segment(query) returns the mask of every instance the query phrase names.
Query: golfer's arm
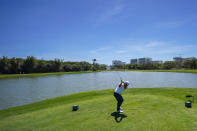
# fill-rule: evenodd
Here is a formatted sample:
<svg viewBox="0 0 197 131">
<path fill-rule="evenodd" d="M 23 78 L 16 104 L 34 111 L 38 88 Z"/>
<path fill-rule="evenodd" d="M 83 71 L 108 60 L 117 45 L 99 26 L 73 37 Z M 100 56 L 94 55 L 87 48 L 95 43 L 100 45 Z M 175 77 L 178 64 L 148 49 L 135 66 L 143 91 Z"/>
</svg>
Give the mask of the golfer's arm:
<svg viewBox="0 0 197 131">
<path fill-rule="evenodd" d="M 121 83 L 120 82 L 119 87 L 123 86 L 122 85 L 122 80 Z"/>
<path fill-rule="evenodd" d="M 119 85 L 119 89 L 121 86 L 121 82 Z"/>
</svg>

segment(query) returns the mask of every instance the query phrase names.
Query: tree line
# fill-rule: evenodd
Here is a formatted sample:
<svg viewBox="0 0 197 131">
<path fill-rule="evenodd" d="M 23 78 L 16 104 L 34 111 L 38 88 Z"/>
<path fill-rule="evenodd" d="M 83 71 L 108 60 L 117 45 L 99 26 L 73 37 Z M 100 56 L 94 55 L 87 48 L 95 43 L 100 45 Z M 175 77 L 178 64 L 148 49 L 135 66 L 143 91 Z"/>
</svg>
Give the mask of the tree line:
<svg viewBox="0 0 197 131">
<path fill-rule="evenodd" d="M 69 72 L 84 71 L 95 70 L 93 71 L 100 70 L 106 70 L 107 65 L 101 64 L 96 63 L 96 59 L 93 60 L 94 63 L 92 64 L 88 62 L 83 61 L 81 62 L 64 62 L 63 60 L 59 59 L 50 60 L 36 59 L 36 58 L 32 56 L 28 56 L 28 57 L 24 59 L 22 58 L 18 58 L 12 57 L 14 58 L 9 58 L 5 56 L 1 57 L 0 58 L 0 74 L 15 74 L 34 73 L 38 73 L 57 72 Z"/>
<path fill-rule="evenodd" d="M 197 69 L 197 59 L 193 59 L 189 60 L 185 60 L 180 62 L 172 61 L 167 61 L 161 64 L 159 63 L 155 63 L 139 64 L 134 64 L 118 65 L 112 66 L 111 69 L 137 69 L 141 70 L 152 69 Z"/>
</svg>

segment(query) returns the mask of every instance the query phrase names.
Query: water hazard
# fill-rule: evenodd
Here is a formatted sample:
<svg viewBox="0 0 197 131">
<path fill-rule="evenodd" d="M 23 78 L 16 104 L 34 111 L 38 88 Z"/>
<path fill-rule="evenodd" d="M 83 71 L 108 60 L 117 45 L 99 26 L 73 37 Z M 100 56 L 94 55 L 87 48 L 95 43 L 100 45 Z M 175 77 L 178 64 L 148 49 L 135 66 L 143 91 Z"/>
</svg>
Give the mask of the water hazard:
<svg viewBox="0 0 197 131">
<path fill-rule="evenodd" d="M 94 73 L 76 74 L 56 75 L 40 77 L 26 78 L 8 79 L 4 79 L 0 80 L 0 109 L 3 109 L 20 105 L 22 105 L 46 99 L 73 93 L 95 90 L 109 89 L 113 89 L 117 86 L 119 82 L 121 76 L 124 80 L 128 80 L 132 83 L 130 87 L 139 88 L 168 87 L 191 88 L 197 88 L 197 74 L 185 73 L 160 72 L 135 72 L 114 71 L 110 72 L 100 72 Z"/>
</svg>

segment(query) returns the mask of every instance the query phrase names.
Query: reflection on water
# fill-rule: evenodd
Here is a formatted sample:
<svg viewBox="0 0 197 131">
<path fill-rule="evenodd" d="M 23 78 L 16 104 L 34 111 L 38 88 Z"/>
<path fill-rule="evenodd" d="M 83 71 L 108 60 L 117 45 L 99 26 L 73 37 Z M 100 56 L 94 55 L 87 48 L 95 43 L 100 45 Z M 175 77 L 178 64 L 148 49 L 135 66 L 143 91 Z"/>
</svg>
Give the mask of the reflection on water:
<svg viewBox="0 0 197 131">
<path fill-rule="evenodd" d="M 112 71 L 114 72 L 99 72 L 95 73 L 77 74 L 69 74 L 63 75 L 38 77 L 30 78 L 26 78 L 8 79 L 0 80 L 0 109 L 2 109 L 19 105 L 30 103 L 48 98 L 70 94 L 79 92 L 83 92 L 93 90 L 114 89 L 120 81 L 119 74 L 123 79 L 131 81 L 131 86 L 129 87 L 140 88 L 163 87 L 176 87 L 193 88 L 197 88 L 197 74 L 183 73 L 159 72 L 126 72 L 122 71 L 118 72 Z"/>
</svg>

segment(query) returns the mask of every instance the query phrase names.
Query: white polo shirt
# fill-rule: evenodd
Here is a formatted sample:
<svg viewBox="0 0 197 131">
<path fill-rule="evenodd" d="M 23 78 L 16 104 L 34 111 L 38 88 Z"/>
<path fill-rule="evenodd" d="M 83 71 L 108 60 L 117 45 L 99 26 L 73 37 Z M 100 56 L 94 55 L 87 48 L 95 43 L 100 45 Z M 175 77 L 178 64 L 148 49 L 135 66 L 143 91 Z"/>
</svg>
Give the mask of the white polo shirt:
<svg viewBox="0 0 197 131">
<path fill-rule="evenodd" d="M 120 88 L 119 85 L 115 90 L 116 93 L 121 94 L 123 90 L 124 91 L 125 90 L 123 82 Z"/>
</svg>

